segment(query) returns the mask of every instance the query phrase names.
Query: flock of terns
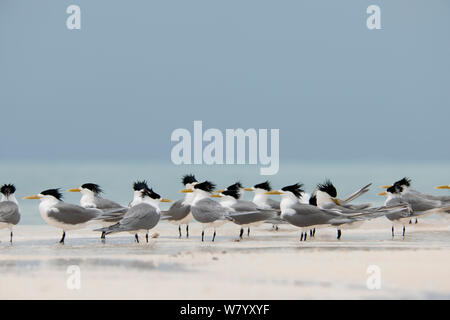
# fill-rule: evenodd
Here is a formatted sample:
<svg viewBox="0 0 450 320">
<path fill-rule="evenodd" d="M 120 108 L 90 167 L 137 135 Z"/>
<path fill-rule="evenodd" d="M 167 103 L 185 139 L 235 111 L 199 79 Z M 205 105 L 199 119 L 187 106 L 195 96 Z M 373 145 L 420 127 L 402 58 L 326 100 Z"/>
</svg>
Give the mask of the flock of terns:
<svg viewBox="0 0 450 320">
<path fill-rule="evenodd" d="M 343 228 L 356 228 L 365 221 L 383 216 L 392 221 L 392 237 L 394 237 L 394 225 L 402 225 L 404 238 L 406 225 L 417 221 L 417 217 L 432 214 L 450 214 L 450 196 L 435 196 L 419 192 L 410 188 L 411 182 L 407 177 L 387 186 L 382 186 L 386 190 L 378 195 L 386 195 L 385 205 L 372 208 L 370 203 L 358 204 L 350 204 L 356 198 L 369 191 L 370 183 L 342 200 L 338 198 L 336 189 L 329 180 L 317 185 L 316 189 L 310 194 L 306 193 L 299 182 L 273 191 L 268 181 L 245 188 L 238 182 L 222 190 L 216 190 L 216 185 L 209 181 L 198 182 L 194 175 L 189 174 L 182 177 L 184 198 L 173 203 L 167 211 L 161 211 L 159 207 L 160 202 L 173 202 L 162 197 L 149 187 L 147 181 L 136 181 L 133 186 L 133 198 L 127 207 L 101 197 L 102 190 L 98 184 L 88 183 L 68 191 L 81 193 L 80 206 L 62 201 L 62 195 L 59 189 L 49 189 L 35 195 L 25 197 L 24 199 L 40 199 L 39 212 L 46 223 L 62 230 L 61 245 L 65 242 L 66 231 L 80 229 L 93 222 L 99 223 L 102 227 L 93 231 L 101 232 L 102 242 L 110 233 L 127 232 L 134 235 L 135 241 L 139 243 L 139 236 L 145 236 L 147 243 L 149 232 L 163 219 L 178 226 L 179 238 L 183 237 L 181 226 L 186 226 L 186 237 L 189 237 L 189 223 L 194 219 L 202 225 L 202 241 L 204 241 L 205 229 L 213 229 L 212 241 L 215 240 L 217 228 L 230 221 L 240 227 L 239 237 L 242 238 L 246 227 L 248 237 L 251 227 L 267 223 L 277 230 L 279 224 L 289 224 L 301 228 L 300 241 L 307 241 L 308 235 L 315 238 L 316 228 L 335 226 L 337 230 L 337 239 L 341 238 Z M 7 227 L 10 231 L 10 243 L 13 238 L 13 226 L 19 223 L 20 215 L 18 202 L 14 196 L 16 189 L 13 184 L 5 184 L 0 189 L 2 196 L 0 203 L 0 229 Z M 254 196 L 252 201 L 241 200 L 241 196 L 244 191 L 253 192 Z M 281 201 L 272 200 L 269 195 L 281 195 Z M 436 187 L 440 189 L 450 189 L 450 185 Z"/>
</svg>

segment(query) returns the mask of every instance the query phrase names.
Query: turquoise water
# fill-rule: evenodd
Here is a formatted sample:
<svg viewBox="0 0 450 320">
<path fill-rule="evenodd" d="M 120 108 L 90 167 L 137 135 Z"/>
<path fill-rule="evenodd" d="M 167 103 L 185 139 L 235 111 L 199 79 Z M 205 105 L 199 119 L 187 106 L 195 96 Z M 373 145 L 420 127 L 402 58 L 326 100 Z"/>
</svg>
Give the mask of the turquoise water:
<svg viewBox="0 0 450 320">
<path fill-rule="evenodd" d="M 14 183 L 17 188 L 16 194 L 19 201 L 22 215 L 21 224 L 45 224 L 38 213 L 38 200 L 21 200 L 24 196 L 38 193 L 43 190 L 58 187 L 65 191 L 70 188 L 77 187 L 86 182 L 98 183 L 105 191 L 104 196 L 126 206 L 132 197 L 132 183 L 137 179 L 147 179 L 154 190 L 164 197 L 174 200 L 180 199 L 183 195 L 179 192 L 182 188 L 180 181 L 182 174 L 194 173 L 198 180 L 211 180 L 221 188 L 239 180 L 245 185 L 253 185 L 269 179 L 275 189 L 298 181 L 304 183 L 306 191 L 311 192 L 317 183 L 321 182 L 326 178 L 330 178 L 338 189 L 339 195 L 343 197 L 370 182 L 374 183 L 370 191 L 356 202 L 371 202 L 375 205 L 382 205 L 384 198 L 376 195 L 381 190 L 379 186 L 390 183 L 405 176 L 411 177 L 415 189 L 433 194 L 443 194 L 448 191 L 433 189 L 438 185 L 450 183 L 450 164 L 434 162 L 424 163 L 338 163 L 281 163 L 279 173 L 274 176 L 259 176 L 259 167 L 251 165 L 201 166 L 176 166 L 170 163 L 128 162 L 99 161 L 86 163 L 61 161 L 49 162 L 0 162 L 0 183 Z M 79 203 L 80 194 L 64 192 L 66 202 Z M 252 193 L 246 193 L 244 198 L 251 199 Z"/>
</svg>

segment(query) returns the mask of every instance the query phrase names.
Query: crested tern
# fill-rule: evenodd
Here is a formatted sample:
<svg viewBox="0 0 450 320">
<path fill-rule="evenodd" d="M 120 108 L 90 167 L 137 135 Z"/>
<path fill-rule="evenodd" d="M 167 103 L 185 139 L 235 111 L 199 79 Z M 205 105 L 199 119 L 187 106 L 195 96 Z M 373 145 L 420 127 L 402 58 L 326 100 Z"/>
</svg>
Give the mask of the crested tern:
<svg viewBox="0 0 450 320">
<path fill-rule="evenodd" d="M 271 186 L 269 181 L 264 181 L 264 182 L 257 184 L 252 187 L 247 187 L 243 190 L 250 192 L 254 192 L 254 196 L 252 202 L 260 208 L 265 209 L 271 209 L 277 211 L 277 216 L 272 219 L 268 219 L 266 222 L 272 223 L 274 229 L 278 231 L 278 225 L 287 223 L 286 221 L 280 218 L 281 213 L 280 208 L 280 202 L 272 199 L 265 193 L 272 190 Z"/>
<path fill-rule="evenodd" d="M 66 231 L 71 230 L 76 230 L 84 228 L 89 223 L 93 221 L 102 214 L 102 210 L 91 208 L 84 208 L 80 206 L 68 203 L 62 202 L 62 195 L 59 189 L 48 189 L 38 194 L 30 196 L 24 197 L 24 199 L 36 199 L 40 200 L 39 209 L 42 219 L 50 225 L 62 230 L 63 231 L 60 243 L 64 245 Z"/>
<path fill-rule="evenodd" d="M 194 199 L 191 204 L 191 211 L 194 219 L 202 225 L 202 243 L 204 240 L 204 234 L 206 229 L 210 228 L 214 229 L 212 240 L 214 242 L 216 235 L 216 229 L 230 220 L 228 216 L 231 210 L 224 207 L 214 200 L 209 198 L 216 185 L 209 181 L 205 181 L 197 184 L 192 188 L 180 190 L 183 193 L 194 193 Z"/>
<path fill-rule="evenodd" d="M 300 241 L 308 239 L 306 231 L 315 226 L 325 225 L 340 226 L 357 221 L 373 218 L 384 215 L 387 213 L 406 209 L 405 205 L 389 207 L 382 207 L 370 209 L 357 210 L 349 209 L 343 207 L 330 209 L 322 209 L 313 205 L 300 203 L 298 200 L 302 193 L 302 184 L 296 184 L 284 187 L 280 190 L 266 192 L 270 195 L 281 195 L 281 200 L 280 204 L 281 212 L 281 217 L 293 225 L 301 228 L 301 234 Z"/>
<path fill-rule="evenodd" d="M 146 240 L 148 243 L 148 232 L 157 225 L 160 219 L 160 213 L 159 202 L 172 202 L 170 200 L 163 198 L 149 187 L 139 190 L 141 201 L 135 201 L 133 205 L 129 208 L 121 220 L 115 224 L 108 227 L 93 230 L 103 232 L 107 235 L 112 233 L 127 232 L 135 235 L 135 241 L 139 244 L 139 233 L 145 234 Z"/>
<path fill-rule="evenodd" d="M 383 196 L 387 196 L 385 203 L 386 206 L 395 205 L 401 203 L 408 204 L 411 210 L 411 217 L 425 216 L 436 213 L 441 214 L 446 213 L 450 213 L 450 203 L 444 202 L 440 200 L 435 200 L 428 198 L 423 197 L 411 192 L 405 192 L 405 187 L 400 184 L 394 184 L 385 191 L 378 194 L 378 195 Z M 406 228 L 403 223 L 403 237 L 404 237 Z"/>
<path fill-rule="evenodd" d="M 173 224 L 178 225 L 179 235 L 180 239 L 182 236 L 181 229 L 181 225 L 186 225 L 186 238 L 190 237 L 189 236 L 189 224 L 193 218 L 191 211 L 191 204 L 194 198 L 194 193 L 189 193 L 189 192 L 185 194 L 185 198 L 177 201 L 172 204 L 170 208 L 166 211 L 162 211 L 162 216 L 169 222 Z M 185 189 L 192 189 L 198 182 L 193 174 L 189 174 L 182 177 L 182 183 L 185 187 Z"/>
<path fill-rule="evenodd" d="M 317 185 L 316 189 L 313 193 L 313 197 L 310 203 L 322 209 L 332 209 L 341 207 L 347 209 L 360 210 L 369 208 L 372 204 L 368 203 L 357 205 L 353 205 L 349 203 L 368 191 L 371 184 L 369 184 L 361 188 L 350 195 L 343 199 L 337 199 L 337 191 L 335 187 L 328 178 L 324 183 Z M 364 221 L 356 221 L 353 223 L 349 223 L 342 226 L 347 229 L 359 227 Z M 342 229 L 337 227 L 337 239 L 340 239 L 342 234 Z"/>
<path fill-rule="evenodd" d="M 19 223 L 20 219 L 20 215 L 18 203 L 14 195 L 16 190 L 15 186 L 12 184 L 5 184 L 0 188 L 0 192 L 2 195 L 0 202 L 0 229 L 8 228 L 10 232 L 10 243 L 12 243 L 13 237 L 13 227 Z"/>
<path fill-rule="evenodd" d="M 104 227 L 110 226 L 116 223 L 121 219 L 128 208 L 124 207 L 117 203 L 108 199 L 103 198 L 100 195 L 103 191 L 99 185 L 94 183 L 85 183 L 80 187 L 69 189 L 68 192 L 80 192 L 81 194 L 80 205 L 85 208 L 96 208 L 101 210 L 104 212 L 113 212 L 116 214 L 109 216 L 105 217 L 102 219 L 98 219 L 99 223 Z M 105 239 L 105 234 L 102 232 L 101 239 Z"/>
<path fill-rule="evenodd" d="M 248 227 L 247 237 L 250 235 L 250 226 L 259 226 L 267 220 L 277 216 L 276 210 L 259 207 L 254 203 L 250 201 L 241 200 L 241 188 L 233 188 L 220 192 L 222 193 L 210 195 L 212 197 L 216 197 L 220 198 L 219 203 L 226 208 L 231 209 L 229 214 L 231 221 L 240 226 L 241 226 L 240 231 L 239 238 L 242 239 L 244 228 Z"/>
</svg>

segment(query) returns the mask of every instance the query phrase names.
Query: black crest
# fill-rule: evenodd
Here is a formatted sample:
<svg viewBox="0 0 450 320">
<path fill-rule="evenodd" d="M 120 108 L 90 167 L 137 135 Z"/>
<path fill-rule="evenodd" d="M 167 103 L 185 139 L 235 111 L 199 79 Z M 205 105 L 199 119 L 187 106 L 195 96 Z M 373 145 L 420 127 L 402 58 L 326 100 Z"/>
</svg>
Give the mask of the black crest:
<svg viewBox="0 0 450 320">
<path fill-rule="evenodd" d="M 198 182 L 193 174 L 187 174 L 182 177 L 182 184 L 184 185 L 191 184 L 195 182 Z"/>
<path fill-rule="evenodd" d="M 213 183 L 209 181 L 204 181 L 204 182 L 197 184 L 193 187 L 196 189 L 199 189 L 208 192 L 212 192 L 216 187 L 217 186 Z"/>
<path fill-rule="evenodd" d="M 143 189 L 149 189 L 147 183 L 146 179 L 141 181 L 136 181 L 133 185 L 134 192 L 135 191 L 139 191 Z"/>
<path fill-rule="evenodd" d="M 6 196 L 8 196 L 15 193 L 16 189 L 14 185 L 12 184 L 5 184 L 0 188 L 0 192 Z"/>
<path fill-rule="evenodd" d="M 240 183 L 239 181 L 227 187 L 227 190 L 238 190 L 244 187 L 242 186 L 241 181 Z"/>
<path fill-rule="evenodd" d="M 386 191 L 392 194 L 400 194 L 403 190 L 402 186 L 399 184 L 394 184 L 394 185 L 387 189 Z"/>
<path fill-rule="evenodd" d="M 312 195 L 309 200 L 309 204 L 313 206 L 317 206 L 317 199 L 316 195 Z"/>
<path fill-rule="evenodd" d="M 98 184 L 90 183 L 86 183 L 81 186 L 81 187 L 85 189 L 87 189 L 91 191 L 96 194 L 99 194 L 103 192 L 103 191 Z"/>
<path fill-rule="evenodd" d="M 58 199 L 58 200 L 62 200 L 63 197 L 61 192 L 60 191 L 59 187 L 58 189 L 49 189 L 41 192 L 42 195 L 47 195 L 52 196 Z"/>
<path fill-rule="evenodd" d="M 240 190 L 238 189 L 234 189 L 230 190 L 228 189 L 221 193 L 224 195 L 231 196 L 236 199 L 239 199 L 240 197 Z"/>
<path fill-rule="evenodd" d="M 284 191 L 288 191 L 293 193 L 297 198 L 301 198 L 302 194 L 304 191 L 303 189 L 302 191 L 303 184 L 297 183 L 296 184 L 288 186 L 283 187 L 281 190 Z"/>
<path fill-rule="evenodd" d="M 265 182 L 258 184 L 254 185 L 254 188 L 261 189 L 268 191 L 271 191 L 271 187 L 269 181 L 265 181 Z"/>
<path fill-rule="evenodd" d="M 411 183 L 411 179 L 410 179 L 406 177 L 405 177 L 400 180 L 394 183 L 394 185 L 396 185 L 410 187 Z"/>
<path fill-rule="evenodd" d="M 161 198 L 160 195 L 155 192 L 151 189 L 145 188 L 142 192 L 142 197 L 147 196 L 153 199 L 159 199 Z"/>
<path fill-rule="evenodd" d="M 318 184 L 317 188 L 321 191 L 324 192 L 325 192 L 331 196 L 332 198 L 337 197 L 337 191 L 333 184 L 332 184 L 330 180 L 327 179 L 323 184 Z"/>
</svg>

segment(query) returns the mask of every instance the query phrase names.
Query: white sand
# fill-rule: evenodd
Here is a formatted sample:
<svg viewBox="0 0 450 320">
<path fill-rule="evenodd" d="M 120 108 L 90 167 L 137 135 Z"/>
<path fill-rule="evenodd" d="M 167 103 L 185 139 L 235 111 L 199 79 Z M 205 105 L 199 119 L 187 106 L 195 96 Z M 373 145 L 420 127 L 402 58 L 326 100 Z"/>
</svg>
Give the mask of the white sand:
<svg viewBox="0 0 450 320">
<path fill-rule="evenodd" d="M 200 243 L 200 227 L 196 224 L 191 224 L 190 239 L 178 239 L 177 227 L 164 222 L 159 224 L 155 230 L 161 236 L 148 243 L 135 244 L 131 235 L 125 234 L 108 237 L 105 245 L 101 243 L 97 233 L 87 230 L 68 232 L 65 246 L 59 245 L 60 231 L 48 226 L 18 226 L 15 231 L 15 242 L 10 246 L 6 230 L 0 230 L 0 298 L 5 299 L 320 299 L 441 298 L 450 298 L 450 231 L 446 219 L 420 219 L 418 225 L 408 226 L 406 238 L 402 240 L 401 229 L 397 229 L 398 237 L 392 241 L 390 234 L 391 225 L 385 218 L 366 223 L 358 230 L 344 230 L 342 240 L 336 241 L 336 230 L 331 229 L 318 229 L 315 239 L 300 243 L 298 230 L 289 226 L 282 226 L 280 231 L 274 232 L 268 224 L 252 230 L 251 237 L 236 242 L 239 228 L 230 223 L 219 229 L 215 243 L 210 242 L 211 232 L 207 233 L 206 242 Z M 381 290 L 368 290 L 366 283 L 368 277 L 367 268 L 371 265 L 378 265 L 381 271 Z M 76 290 L 67 289 L 68 265 L 79 265 L 81 272 L 81 288 Z"/>
</svg>

